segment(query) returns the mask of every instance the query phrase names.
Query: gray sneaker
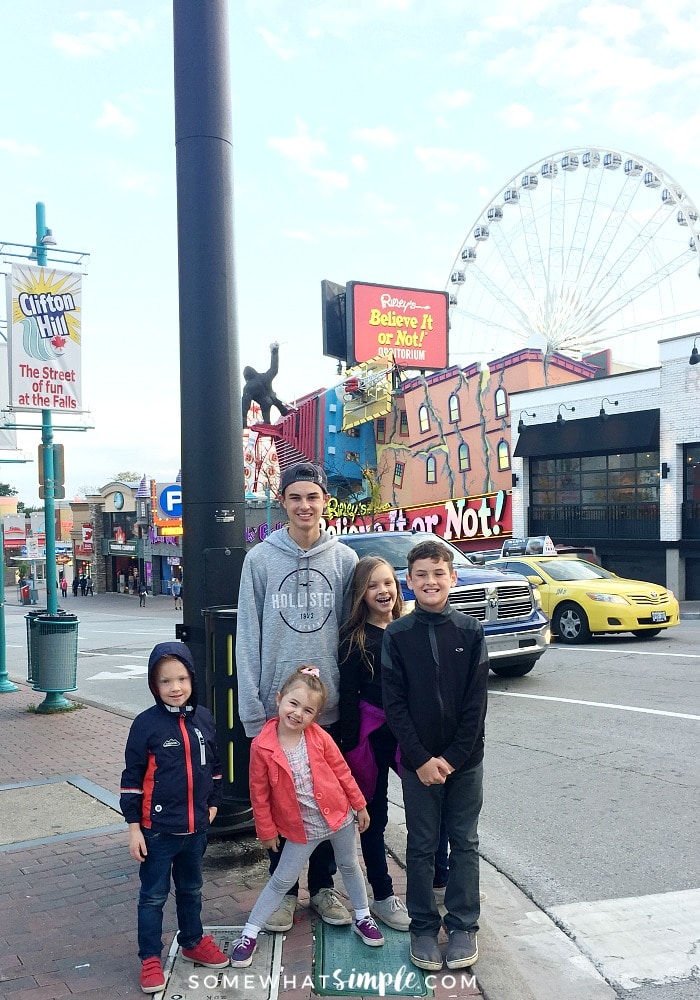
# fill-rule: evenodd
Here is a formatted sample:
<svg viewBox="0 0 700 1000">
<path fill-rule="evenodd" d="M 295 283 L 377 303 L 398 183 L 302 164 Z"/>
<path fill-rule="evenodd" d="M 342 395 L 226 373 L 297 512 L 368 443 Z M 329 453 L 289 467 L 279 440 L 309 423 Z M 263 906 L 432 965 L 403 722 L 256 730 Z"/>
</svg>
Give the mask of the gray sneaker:
<svg viewBox="0 0 700 1000">
<path fill-rule="evenodd" d="M 289 931 L 292 928 L 297 899 L 296 895 L 285 895 L 285 896 L 277 910 L 268 918 L 264 925 L 264 929 L 270 932 L 277 933 Z"/>
<path fill-rule="evenodd" d="M 369 907 L 372 914 L 383 923 L 389 927 L 401 931 L 408 931 L 410 926 L 410 919 L 405 905 L 401 899 L 395 895 L 392 895 L 382 900 L 370 900 Z"/>
<path fill-rule="evenodd" d="M 352 924 L 353 918 L 334 889 L 324 888 L 310 898 L 310 907 L 319 914 L 325 923 L 335 926 L 343 926 Z"/>
<path fill-rule="evenodd" d="M 476 932 L 455 930 L 450 932 L 446 956 L 447 967 L 452 970 L 466 968 L 471 966 L 478 960 L 478 950 L 477 937 Z"/>
<path fill-rule="evenodd" d="M 410 939 L 410 956 L 411 962 L 419 968 L 430 971 L 441 971 L 443 962 L 437 938 L 429 935 L 418 935 L 411 932 Z"/>
</svg>

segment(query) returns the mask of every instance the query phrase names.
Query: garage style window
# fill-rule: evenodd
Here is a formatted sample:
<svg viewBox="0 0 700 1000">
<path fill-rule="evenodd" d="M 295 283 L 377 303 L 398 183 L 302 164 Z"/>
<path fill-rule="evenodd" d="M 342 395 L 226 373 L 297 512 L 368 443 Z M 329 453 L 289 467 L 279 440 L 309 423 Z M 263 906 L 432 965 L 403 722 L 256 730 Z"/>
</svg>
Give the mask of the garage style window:
<svg viewBox="0 0 700 1000">
<path fill-rule="evenodd" d="M 599 505 L 634 503 L 659 503 L 660 467 L 658 450 L 632 453 L 543 459 L 533 459 L 530 464 L 531 486 L 531 500 L 534 505 L 556 504 Z"/>
</svg>

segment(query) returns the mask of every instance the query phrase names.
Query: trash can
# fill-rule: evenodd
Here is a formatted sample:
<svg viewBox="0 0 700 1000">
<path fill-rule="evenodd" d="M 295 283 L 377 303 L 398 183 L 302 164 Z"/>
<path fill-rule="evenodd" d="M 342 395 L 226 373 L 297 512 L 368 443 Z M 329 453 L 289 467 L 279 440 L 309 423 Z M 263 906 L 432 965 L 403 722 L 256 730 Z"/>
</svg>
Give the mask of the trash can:
<svg viewBox="0 0 700 1000">
<path fill-rule="evenodd" d="M 34 669 L 37 662 L 37 647 L 36 638 L 37 632 L 35 625 L 37 617 L 48 612 L 46 609 L 35 609 L 28 612 L 25 616 L 27 631 L 27 680 L 30 684 L 34 682 Z"/>
<path fill-rule="evenodd" d="M 76 690 L 77 685 L 78 617 L 68 613 L 55 614 L 41 613 L 32 618 L 29 623 L 30 641 L 31 678 L 34 690 L 46 692 L 63 692 Z"/>
<path fill-rule="evenodd" d="M 210 607 L 202 610 L 205 623 L 206 647 L 205 680 L 205 703 L 214 714 L 218 747 L 223 769 L 223 802 L 213 826 L 213 833 L 243 832 L 254 828 L 249 792 L 249 754 L 251 741 L 246 735 L 238 713 L 237 675 L 235 657 L 237 609 L 229 607 Z"/>
<path fill-rule="evenodd" d="M 21 587 L 20 592 L 21 601 L 23 605 L 30 605 L 30 588 L 28 584 L 26 584 Z"/>
</svg>

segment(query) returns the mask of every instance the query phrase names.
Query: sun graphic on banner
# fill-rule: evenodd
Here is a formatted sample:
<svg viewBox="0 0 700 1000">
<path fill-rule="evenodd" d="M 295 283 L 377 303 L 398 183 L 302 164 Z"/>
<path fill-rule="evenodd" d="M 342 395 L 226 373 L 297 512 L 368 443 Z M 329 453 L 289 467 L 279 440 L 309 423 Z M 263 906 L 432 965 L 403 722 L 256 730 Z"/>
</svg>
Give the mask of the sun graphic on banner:
<svg viewBox="0 0 700 1000">
<path fill-rule="evenodd" d="M 78 346 L 81 341 L 81 276 L 73 273 L 62 272 L 40 267 L 14 267 L 13 272 L 13 287 L 12 316 L 13 324 L 18 324 L 27 319 L 26 312 L 20 307 L 20 297 L 25 296 L 52 296 L 60 305 L 60 311 L 65 322 L 65 333 Z M 66 299 L 74 303 L 74 307 L 63 309 Z M 54 347 L 62 348 L 64 344 L 54 344 Z M 65 339 L 58 336 L 53 339 L 58 340 Z"/>
</svg>

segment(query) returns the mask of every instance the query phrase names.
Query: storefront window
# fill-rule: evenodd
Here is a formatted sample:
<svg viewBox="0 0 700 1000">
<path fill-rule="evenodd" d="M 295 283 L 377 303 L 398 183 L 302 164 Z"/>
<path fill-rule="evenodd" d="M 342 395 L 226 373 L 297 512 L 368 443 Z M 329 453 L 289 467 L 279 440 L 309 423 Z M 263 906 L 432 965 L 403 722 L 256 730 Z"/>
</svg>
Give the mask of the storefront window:
<svg viewBox="0 0 700 1000">
<path fill-rule="evenodd" d="M 534 459 L 530 466 L 532 504 L 538 506 L 549 504 L 582 504 L 590 506 L 612 504 L 659 503 L 659 452 L 644 452 L 579 457 L 574 456 L 557 459 Z M 700 500 L 700 451 L 697 451 L 697 493 Z"/>
</svg>

